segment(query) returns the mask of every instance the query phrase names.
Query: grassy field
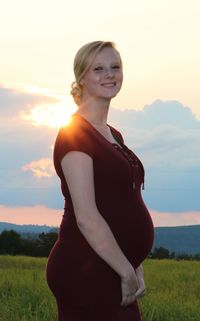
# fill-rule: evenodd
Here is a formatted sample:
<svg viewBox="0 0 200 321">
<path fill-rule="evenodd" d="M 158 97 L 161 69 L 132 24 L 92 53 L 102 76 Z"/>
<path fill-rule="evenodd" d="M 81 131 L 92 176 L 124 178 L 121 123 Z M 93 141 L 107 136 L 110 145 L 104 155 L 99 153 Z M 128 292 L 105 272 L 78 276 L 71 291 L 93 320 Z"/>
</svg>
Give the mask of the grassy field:
<svg viewBox="0 0 200 321">
<path fill-rule="evenodd" d="M 155 260 L 147 260 L 144 265 L 145 271 L 145 276 L 147 291 L 148 291 L 146 297 L 141 302 L 141 307 L 144 321 L 200 321 L 200 262 L 194 261 Z"/>
<path fill-rule="evenodd" d="M 143 318 L 144 321 L 200 321 L 200 262 L 191 261 L 153 260 L 147 260 L 144 265 L 147 294 L 140 302 Z M 55 302 L 46 284 L 44 271 L 45 269 L 46 259 L 25 257 L 0 256 L 0 321 L 55 321 L 56 317 Z"/>
</svg>

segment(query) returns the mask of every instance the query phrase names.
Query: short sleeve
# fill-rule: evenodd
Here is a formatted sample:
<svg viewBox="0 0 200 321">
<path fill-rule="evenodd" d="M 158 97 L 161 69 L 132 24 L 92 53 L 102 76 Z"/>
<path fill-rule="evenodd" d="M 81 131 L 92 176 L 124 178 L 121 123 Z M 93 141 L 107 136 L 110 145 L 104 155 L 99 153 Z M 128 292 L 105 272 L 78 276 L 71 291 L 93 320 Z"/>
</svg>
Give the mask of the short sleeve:
<svg viewBox="0 0 200 321">
<path fill-rule="evenodd" d="M 64 127 L 61 127 L 59 131 L 55 142 L 53 156 L 55 169 L 58 175 L 58 176 L 63 177 L 63 174 L 61 166 L 61 162 L 63 158 L 68 152 L 73 151 L 78 151 L 83 152 L 87 154 L 92 158 L 94 157 L 94 146 L 93 137 L 91 134 L 90 130 L 87 125 L 75 120 L 68 125 Z"/>
</svg>

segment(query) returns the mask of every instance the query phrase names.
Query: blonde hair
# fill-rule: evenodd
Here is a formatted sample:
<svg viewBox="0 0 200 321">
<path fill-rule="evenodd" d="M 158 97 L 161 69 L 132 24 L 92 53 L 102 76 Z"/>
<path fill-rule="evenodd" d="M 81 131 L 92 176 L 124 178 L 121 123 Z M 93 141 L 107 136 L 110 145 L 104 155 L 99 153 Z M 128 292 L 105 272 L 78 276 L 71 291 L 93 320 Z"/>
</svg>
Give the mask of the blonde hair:
<svg viewBox="0 0 200 321">
<path fill-rule="evenodd" d="M 81 99 L 82 93 L 82 87 L 80 84 L 80 82 L 83 77 L 90 67 L 94 60 L 97 55 L 103 48 L 108 47 L 112 48 L 116 50 L 115 45 L 113 42 L 107 41 L 108 42 L 100 41 L 95 41 L 86 44 L 79 49 L 75 56 L 74 61 L 74 70 L 75 80 L 76 81 L 72 82 L 71 88 L 71 92 L 70 92 L 73 97 L 76 104 L 79 105 Z"/>
</svg>

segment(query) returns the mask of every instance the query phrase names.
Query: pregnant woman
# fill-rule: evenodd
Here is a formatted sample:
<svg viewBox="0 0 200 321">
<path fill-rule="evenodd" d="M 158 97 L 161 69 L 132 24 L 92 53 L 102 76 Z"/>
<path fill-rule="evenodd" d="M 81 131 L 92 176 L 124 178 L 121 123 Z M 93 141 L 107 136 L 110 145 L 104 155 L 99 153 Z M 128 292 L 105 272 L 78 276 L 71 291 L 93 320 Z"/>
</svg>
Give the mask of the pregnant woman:
<svg viewBox="0 0 200 321">
<path fill-rule="evenodd" d="M 70 123 L 59 130 L 54 147 L 54 163 L 56 171 L 61 181 L 61 188 L 65 201 L 64 215 L 60 226 L 58 239 L 52 250 L 48 259 L 46 274 L 48 284 L 56 299 L 58 310 L 58 321 L 142 321 L 137 301 L 145 292 L 145 286 L 141 264 L 148 255 L 151 249 L 153 241 L 153 226 L 151 218 L 141 196 L 141 188 L 144 183 L 144 168 L 138 157 L 125 145 L 121 133 L 107 123 L 107 118 L 111 99 L 117 95 L 121 88 L 123 77 L 121 56 L 112 42 L 95 41 L 87 44 L 80 48 L 75 57 L 74 64 L 75 82 L 73 82 L 71 92 L 78 107 L 77 111 L 72 115 Z"/>
</svg>

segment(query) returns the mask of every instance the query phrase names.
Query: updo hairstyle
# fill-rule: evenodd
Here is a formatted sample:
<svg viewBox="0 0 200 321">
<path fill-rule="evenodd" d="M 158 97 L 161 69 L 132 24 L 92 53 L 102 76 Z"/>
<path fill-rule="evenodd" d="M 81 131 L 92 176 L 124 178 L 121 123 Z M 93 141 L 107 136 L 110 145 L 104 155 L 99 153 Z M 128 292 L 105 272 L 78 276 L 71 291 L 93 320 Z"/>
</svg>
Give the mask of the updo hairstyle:
<svg viewBox="0 0 200 321">
<path fill-rule="evenodd" d="M 74 61 L 74 70 L 75 80 L 71 85 L 71 92 L 70 92 L 73 97 L 76 104 L 79 105 L 80 103 L 81 98 L 82 94 L 82 87 L 80 83 L 81 80 L 90 67 L 94 60 L 97 55 L 103 48 L 108 47 L 115 49 L 115 45 L 113 42 L 95 41 L 86 44 L 79 49 L 75 56 Z"/>
</svg>

